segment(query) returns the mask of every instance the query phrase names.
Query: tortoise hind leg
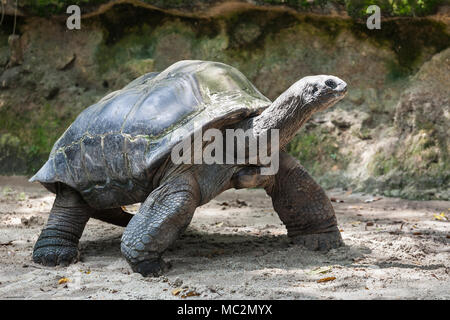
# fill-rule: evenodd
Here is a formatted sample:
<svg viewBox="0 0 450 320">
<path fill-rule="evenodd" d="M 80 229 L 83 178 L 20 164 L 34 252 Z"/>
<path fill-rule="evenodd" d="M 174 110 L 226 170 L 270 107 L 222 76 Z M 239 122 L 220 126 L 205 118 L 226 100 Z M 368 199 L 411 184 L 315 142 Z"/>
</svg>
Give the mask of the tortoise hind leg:
<svg viewBox="0 0 450 320">
<path fill-rule="evenodd" d="M 57 194 L 46 226 L 41 233 L 34 247 L 33 256 L 33 261 L 48 266 L 67 265 L 78 260 L 79 254 L 78 247 L 78 243 L 92 210 L 77 191 L 63 184 L 58 184 L 57 189 Z"/>
<path fill-rule="evenodd" d="M 335 213 L 330 201 L 324 191 L 309 175 L 296 159 L 283 151 L 280 155 L 280 168 L 273 181 L 265 188 L 267 193 L 271 196 L 274 208 L 287 229 L 288 235 L 296 243 L 303 245 L 309 249 L 314 250 L 326 250 L 344 245 L 337 225 Z"/>
</svg>

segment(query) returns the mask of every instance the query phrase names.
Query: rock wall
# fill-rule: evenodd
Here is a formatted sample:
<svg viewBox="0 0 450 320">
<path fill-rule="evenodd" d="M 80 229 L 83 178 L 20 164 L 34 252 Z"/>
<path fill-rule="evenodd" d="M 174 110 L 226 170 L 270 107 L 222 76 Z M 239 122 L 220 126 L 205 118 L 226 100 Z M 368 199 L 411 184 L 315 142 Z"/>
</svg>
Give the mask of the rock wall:
<svg viewBox="0 0 450 320">
<path fill-rule="evenodd" d="M 125 2 L 84 17 L 81 30 L 68 30 L 62 17 L 43 17 L 25 14 L 17 18 L 17 38 L 8 37 L 12 30 L 13 16 L 4 16 L 0 37 L 0 174 L 29 174 L 37 170 L 45 160 L 54 142 L 81 111 L 108 93 L 120 88 L 143 73 L 161 70 L 180 59 L 196 59 L 220 61 L 237 67 L 269 98 L 274 99 L 295 81 L 304 76 L 314 74 L 332 74 L 348 81 L 349 95 L 334 108 L 313 117 L 289 146 L 289 151 L 298 158 L 323 186 L 382 193 L 386 195 L 425 199 L 450 199 L 449 148 L 449 49 L 450 42 L 448 16 L 445 12 L 437 17 L 383 19 L 381 30 L 367 30 L 365 23 L 337 14 L 308 14 L 288 9 L 253 6 L 195 16 L 195 11 L 188 15 L 136 6 Z"/>
</svg>

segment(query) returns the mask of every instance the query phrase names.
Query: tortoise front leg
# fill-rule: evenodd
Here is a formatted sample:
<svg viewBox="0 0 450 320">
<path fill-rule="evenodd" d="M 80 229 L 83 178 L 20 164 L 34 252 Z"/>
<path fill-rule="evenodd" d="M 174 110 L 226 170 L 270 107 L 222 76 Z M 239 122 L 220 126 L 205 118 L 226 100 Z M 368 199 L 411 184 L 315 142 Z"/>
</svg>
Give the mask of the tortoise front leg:
<svg viewBox="0 0 450 320">
<path fill-rule="evenodd" d="M 200 194 L 199 187 L 194 177 L 189 173 L 184 173 L 179 177 L 169 180 L 153 191 L 141 206 L 137 214 L 132 218 L 125 231 L 122 237 L 121 251 L 134 271 L 146 276 L 155 276 L 160 275 L 165 268 L 165 264 L 161 257 L 162 253 L 174 242 L 190 223 L 196 208 L 200 202 Z"/>
<path fill-rule="evenodd" d="M 271 183 L 266 186 L 266 191 L 272 198 L 273 205 L 280 218 L 287 228 L 288 235 L 296 243 L 303 245 L 312 250 L 326 250 L 344 245 L 337 225 L 335 213 L 330 201 L 324 191 L 310 176 L 295 158 L 286 153 L 280 152 L 280 166 L 279 171 L 275 176 Z"/>
</svg>

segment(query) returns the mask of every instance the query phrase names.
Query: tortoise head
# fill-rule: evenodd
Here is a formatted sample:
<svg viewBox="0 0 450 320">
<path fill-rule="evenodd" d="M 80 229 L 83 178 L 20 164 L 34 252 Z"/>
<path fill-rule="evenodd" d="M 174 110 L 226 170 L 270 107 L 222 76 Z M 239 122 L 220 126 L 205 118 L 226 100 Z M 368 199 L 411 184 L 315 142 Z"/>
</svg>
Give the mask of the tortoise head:
<svg viewBox="0 0 450 320">
<path fill-rule="evenodd" d="M 297 103 L 297 107 L 301 107 L 305 112 L 308 111 L 315 112 L 324 110 L 333 105 L 344 97 L 347 91 L 347 84 L 342 80 L 335 76 L 321 75 L 312 76 L 304 77 L 293 85 L 288 90 L 290 94 L 300 100 Z"/>
<path fill-rule="evenodd" d="M 332 106 L 344 97 L 347 91 L 347 84 L 342 80 L 337 77 L 328 75 L 317 75 L 304 77 L 295 83 L 278 97 L 266 110 L 253 120 L 253 127 L 256 133 L 259 134 L 272 129 L 279 129 L 280 147 L 286 145 L 295 135 L 301 127 L 311 116 L 315 112 L 324 110 Z"/>
</svg>

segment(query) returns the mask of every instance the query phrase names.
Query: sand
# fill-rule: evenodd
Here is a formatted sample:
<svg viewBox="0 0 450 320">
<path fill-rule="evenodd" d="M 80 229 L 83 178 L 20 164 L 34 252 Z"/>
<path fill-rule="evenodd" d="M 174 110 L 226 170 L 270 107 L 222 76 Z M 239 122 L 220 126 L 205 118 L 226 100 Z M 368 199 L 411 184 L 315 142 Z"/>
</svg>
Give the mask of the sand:
<svg viewBox="0 0 450 320">
<path fill-rule="evenodd" d="M 120 252 L 120 239 L 124 229 L 91 219 L 80 241 L 81 261 L 68 267 L 43 267 L 32 262 L 31 256 L 34 243 L 46 221 L 55 196 L 37 184 L 31 184 L 23 177 L 0 177 L 0 299 L 450 299 L 450 223 L 446 219 L 450 214 L 450 201 L 414 201 L 334 190 L 328 192 L 330 197 L 343 202 L 333 202 L 341 232 L 346 246 L 325 253 L 309 251 L 290 242 L 286 235 L 286 230 L 272 208 L 271 201 L 263 190 L 229 190 L 208 204 L 198 208 L 188 231 L 164 254 L 164 259 L 172 264 L 172 268 L 163 276 L 156 278 L 145 278 L 132 272 Z M 128 207 L 131 212 L 139 209 L 136 205 Z"/>
</svg>

